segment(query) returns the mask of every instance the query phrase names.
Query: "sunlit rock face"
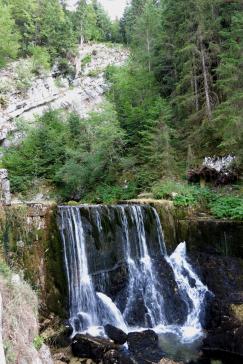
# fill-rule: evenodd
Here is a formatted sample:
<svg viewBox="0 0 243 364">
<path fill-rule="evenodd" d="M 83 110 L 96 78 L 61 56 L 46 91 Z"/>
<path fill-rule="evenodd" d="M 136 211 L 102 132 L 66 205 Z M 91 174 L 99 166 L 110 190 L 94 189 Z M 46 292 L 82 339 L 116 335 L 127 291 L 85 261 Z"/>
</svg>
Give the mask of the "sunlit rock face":
<svg viewBox="0 0 243 364">
<path fill-rule="evenodd" d="M 21 60 L 10 64 L 7 68 L 0 71 L 1 86 L 0 91 L 0 97 L 5 101 L 0 106 L 0 142 L 2 147 L 9 147 L 12 143 L 16 144 L 23 138 L 23 134 L 18 128 L 18 120 L 21 119 L 21 122 L 33 123 L 35 117 L 41 115 L 49 109 L 65 109 L 74 111 L 84 118 L 91 110 L 95 111 L 104 99 L 104 95 L 108 88 L 104 73 L 107 66 L 112 65 L 122 65 L 127 59 L 128 55 L 128 51 L 120 46 L 115 46 L 109 47 L 103 44 L 86 44 L 79 48 L 77 57 L 69 62 L 73 73 L 65 76 L 60 73 L 55 64 L 51 72 L 34 75 L 28 69 L 30 60 Z M 24 89 L 20 89 L 16 85 L 20 85 L 19 72 L 20 67 L 24 68 L 28 74 L 28 81 Z"/>
</svg>

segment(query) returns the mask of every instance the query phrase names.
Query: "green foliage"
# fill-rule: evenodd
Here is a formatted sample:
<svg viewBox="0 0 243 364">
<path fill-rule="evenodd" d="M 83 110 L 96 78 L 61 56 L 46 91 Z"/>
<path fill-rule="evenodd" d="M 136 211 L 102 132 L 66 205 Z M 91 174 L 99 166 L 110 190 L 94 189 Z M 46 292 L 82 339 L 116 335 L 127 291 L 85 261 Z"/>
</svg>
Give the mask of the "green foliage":
<svg viewBox="0 0 243 364">
<path fill-rule="evenodd" d="M 238 220 L 243 220 L 243 198 L 236 195 L 230 195 L 225 192 L 214 190 L 207 188 L 202 188 L 170 180 L 168 181 L 162 181 L 156 184 L 152 187 L 152 191 L 155 198 L 160 199 L 169 199 L 173 200 L 175 206 L 180 207 L 187 207 L 191 206 L 200 211 L 204 211 L 210 213 L 217 218 L 228 218 Z"/>
<path fill-rule="evenodd" d="M 48 50 L 53 61 L 57 56 L 64 57 L 68 54 L 74 54 L 76 50 L 76 38 L 72 23 L 70 18 L 66 14 L 63 9 L 58 0 L 41 0 L 41 12 L 39 18 L 39 23 L 40 29 L 38 37 L 38 45 L 44 45 Z"/>
<path fill-rule="evenodd" d="M 123 139 L 124 135 L 118 124 L 117 116 L 111 104 L 108 103 L 103 105 L 103 109 L 98 113 L 91 113 L 89 118 L 81 120 L 71 118 L 69 122 L 70 124 L 69 128 L 70 137 L 72 141 L 73 147 L 67 150 L 67 156 L 66 161 L 57 174 L 58 180 L 65 185 L 65 194 L 76 199 L 84 197 L 86 193 L 93 189 L 98 185 L 113 179 L 116 174 L 119 170 L 119 160 L 124 144 Z"/>
<path fill-rule="evenodd" d="M 84 67 L 90 63 L 91 63 L 92 59 L 92 55 L 88 54 L 90 55 L 86 55 L 86 56 L 82 58 L 81 63 L 81 67 Z"/>
<path fill-rule="evenodd" d="M 36 0 L 7 0 L 11 8 L 11 13 L 14 20 L 19 33 L 21 34 L 20 45 L 20 56 L 24 56 L 29 53 L 28 47 L 36 42 L 37 31 L 38 27 L 38 22 L 40 10 L 39 7 L 41 3 Z"/>
<path fill-rule="evenodd" d="M 0 275 L 3 275 L 5 279 L 6 278 L 10 278 L 11 276 L 11 271 L 9 267 L 4 261 L 0 259 Z"/>
<path fill-rule="evenodd" d="M 128 200 L 136 197 L 137 193 L 137 189 L 135 184 L 133 183 L 129 183 L 125 185 L 124 186 L 103 184 L 99 186 L 98 187 L 93 193 L 86 195 L 88 196 L 84 199 L 88 202 L 96 202 L 111 203 L 115 203 L 122 200 Z"/>
<path fill-rule="evenodd" d="M 66 132 L 66 128 L 59 113 L 57 112 L 48 112 L 42 117 L 36 120 L 36 124 L 34 128 L 30 129 L 27 133 L 27 137 L 23 140 L 22 144 L 8 150 L 3 159 L 3 163 L 9 170 L 13 191 L 27 191 L 36 178 L 41 178 L 53 180 L 64 159 L 63 151 L 63 147 L 65 144 Z"/>
<path fill-rule="evenodd" d="M 166 181 L 162 181 L 155 184 L 152 188 L 152 192 L 155 198 L 159 199 L 163 199 L 172 198 L 172 194 L 174 193 L 175 194 L 184 196 L 188 195 L 192 195 L 193 193 L 196 189 L 196 187 L 194 187 L 185 183 L 177 182 L 172 180 L 168 180 Z"/>
<path fill-rule="evenodd" d="M 41 336 L 39 335 L 35 337 L 33 341 L 33 344 L 36 350 L 39 351 L 41 348 L 44 342 L 44 338 Z"/>
<path fill-rule="evenodd" d="M 118 124 L 116 114 L 111 104 L 103 104 L 103 109 L 98 113 L 91 113 L 87 119 L 81 119 L 74 114 L 70 114 L 66 120 L 59 111 L 52 111 L 48 112 L 43 116 L 37 119 L 34 127 L 27 131 L 27 136 L 20 145 L 7 150 L 4 156 L 3 161 L 4 166 L 8 168 L 13 191 L 26 192 L 29 188 L 34 186 L 36 180 L 45 180 L 55 184 L 59 191 L 67 198 L 73 198 L 78 199 L 85 196 L 85 194 L 96 189 L 99 184 L 113 181 L 119 170 L 119 160 L 123 149 L 124 143 L 123 139 L 124 135 Z"/>
<path fill-rule="evenodd" d="M 50 69 L 50 60 L 51 62 L 50 56 L 46 48 L 38 46 L 34 46 L 30 47 L 30 52 L 32 56 L 33 72 L 35 72 L 37 74 L 41 74 L 45 71 L 49 71 Z"/>
<path fill-rule="evenodd" d="M 17 65 L 15 70 L 16 72 L 16 78 L 15 83 L 16 81 L 16 87 L 20 92 L 25 93 L 30 86 L 33 78 L 33 64 L 31 60 L 32 59 L 26 59 L 19 61 Z"/>
<path fill-rule="evenodd" d="M 219 196 L 210 204 L 210 208 L 211 212 L 215 217 L 220 218 L 228 218 L 236 220 L 243 220 L 243 199 L 238 196 Z"/>
<path fill-rule="evenodd" d="M 16 58 L 18 51 L 19 45 L 18 40 L 19 42 L 19 35 L 16 29 L 14 19 L 12 18 L 10 6 L 6 5 L 4 1 L 0 0 L 0 56 L 0 68 L 4 66 L 7 60 L 12 58 Z"/>
</svg>

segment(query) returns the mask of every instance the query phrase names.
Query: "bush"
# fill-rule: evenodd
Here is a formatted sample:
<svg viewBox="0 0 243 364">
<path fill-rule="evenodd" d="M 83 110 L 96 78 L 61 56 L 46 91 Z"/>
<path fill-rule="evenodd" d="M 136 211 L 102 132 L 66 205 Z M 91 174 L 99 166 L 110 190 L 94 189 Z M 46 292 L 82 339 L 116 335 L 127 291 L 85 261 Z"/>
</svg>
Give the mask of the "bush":
<svg viewBox="0 0 243 364">
<path fill-rule="evenodd" d="M 243 199 L 239 197 L 235 196 L 220 196 L 215 199 L 215 201 L 210 204 L 210 210 L 213 215 L 218 218 L 228 218 L 238 220 L 243 220 Z"/>
<path fill-rule="evenodd" d="M 64 58 L 60 58 L 58 61 L 58 72 L 63 76 L 69 79 L 69 80 L 73 80 L 75 78 L 76 70 L 75 72 L 75 67 L 71 65 L 69 61 L 68 60 Z"/>
<path fill-rule="evenodd" d="M 33 46 L 30 48 L 30 52 L 32 56 L 33 72 L 39 75 L 45 71 L 49 71 L 51 62 L 50 56 L 46 48 L 38 46 Z"/>
<path fill-rule="evenodd" d="M 91 200 L 96 201 L 100 201 L 106 203 L 114 203 L 118 201 L 124 200 L 128 200 L 136 197 L 137 192 L 136 185 L 133 183 L 129 183 L 125 186 L 107 185 L 102 185 L 98 187 L 93 196 L 93 198 L 91 195 Z"/>
<path fill-rule="evenodd" d="M 82 68 L 89 64 L 89 62 L 90 64 L 92 60 L 92 56 L 90 55 L 86 55 L 86 56 L 82 58 L 81 62 L 81 66 Z"/>
<path fill-rule="evenodd" d="M 42 346 L 44 342 L 44 340 L 42 336 L 38 335 L 34 338 L 33 343 L 33 344 L 36 350 L 39 351 Z"/>
<path fill-rule="evenodd" d="M 16 69 L 16 78 L 15 76 L 16 82 L 16 86 L 19 91 L 25 93 L 31 85 L 33 76 L 33 67 L 32 63 L 30 59 L 26 59 L 28 60 L 22 60 L 18 62 Z"/>
<path fill-rule="evenodd" d="M 172 181 L 166 181 L 160 182 L 156 184 L 152 187 L 152 192 L 155 198 L 158 199 L 166 199 L 174 197 L 171 195 L 176 194 L 185 196 L 188 195 L 192 195 L 196 188 L 187 184 L 185 184 L 171 180 Z"/>
</svg>

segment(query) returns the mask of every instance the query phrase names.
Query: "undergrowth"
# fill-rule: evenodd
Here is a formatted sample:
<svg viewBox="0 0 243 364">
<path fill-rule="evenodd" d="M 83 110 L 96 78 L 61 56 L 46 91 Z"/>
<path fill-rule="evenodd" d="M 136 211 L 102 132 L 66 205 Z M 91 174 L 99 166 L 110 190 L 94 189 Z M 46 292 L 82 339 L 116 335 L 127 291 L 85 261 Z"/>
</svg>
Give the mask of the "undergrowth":
<svg viewBox="0 0 243 364">
<path fill-rule="evenodd" d="M 152 191 L 155 199 L 169 199 L 173 200 L 175 206 L 180 207 L 193 207 L 197 210 L 206 212 L 211 214 L 217 218 L 227 218 L 235 220 L 243 220 L 243 197 L 236 193 L 229 193 L 223 189 L 201 188 L 199 186 L 191 185 L 184 183 L 173 181 L 165 181 L 157 183 L 153 186 Z"/>
</svg>

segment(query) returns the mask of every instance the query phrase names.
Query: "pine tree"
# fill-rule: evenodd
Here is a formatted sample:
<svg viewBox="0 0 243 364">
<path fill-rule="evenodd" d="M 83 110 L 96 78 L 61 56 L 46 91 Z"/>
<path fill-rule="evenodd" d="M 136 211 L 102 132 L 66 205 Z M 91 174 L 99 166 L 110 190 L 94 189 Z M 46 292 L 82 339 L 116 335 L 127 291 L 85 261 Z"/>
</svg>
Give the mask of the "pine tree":
<svg viewBox="0 0 243 364">
<path fill-rule="evenodd" d="M 12 18 L 10 6 L 4 4 L 3 0 L 0 0 L 0 35 L 1 33 L 0 40 L 0 67 L 4 66 L 6 62 L 9 58 L 16 58 L 18 53 L 19 45 L 19 35 L 16 29 L 15 23 L 13 18 Z"/>
</svg>

